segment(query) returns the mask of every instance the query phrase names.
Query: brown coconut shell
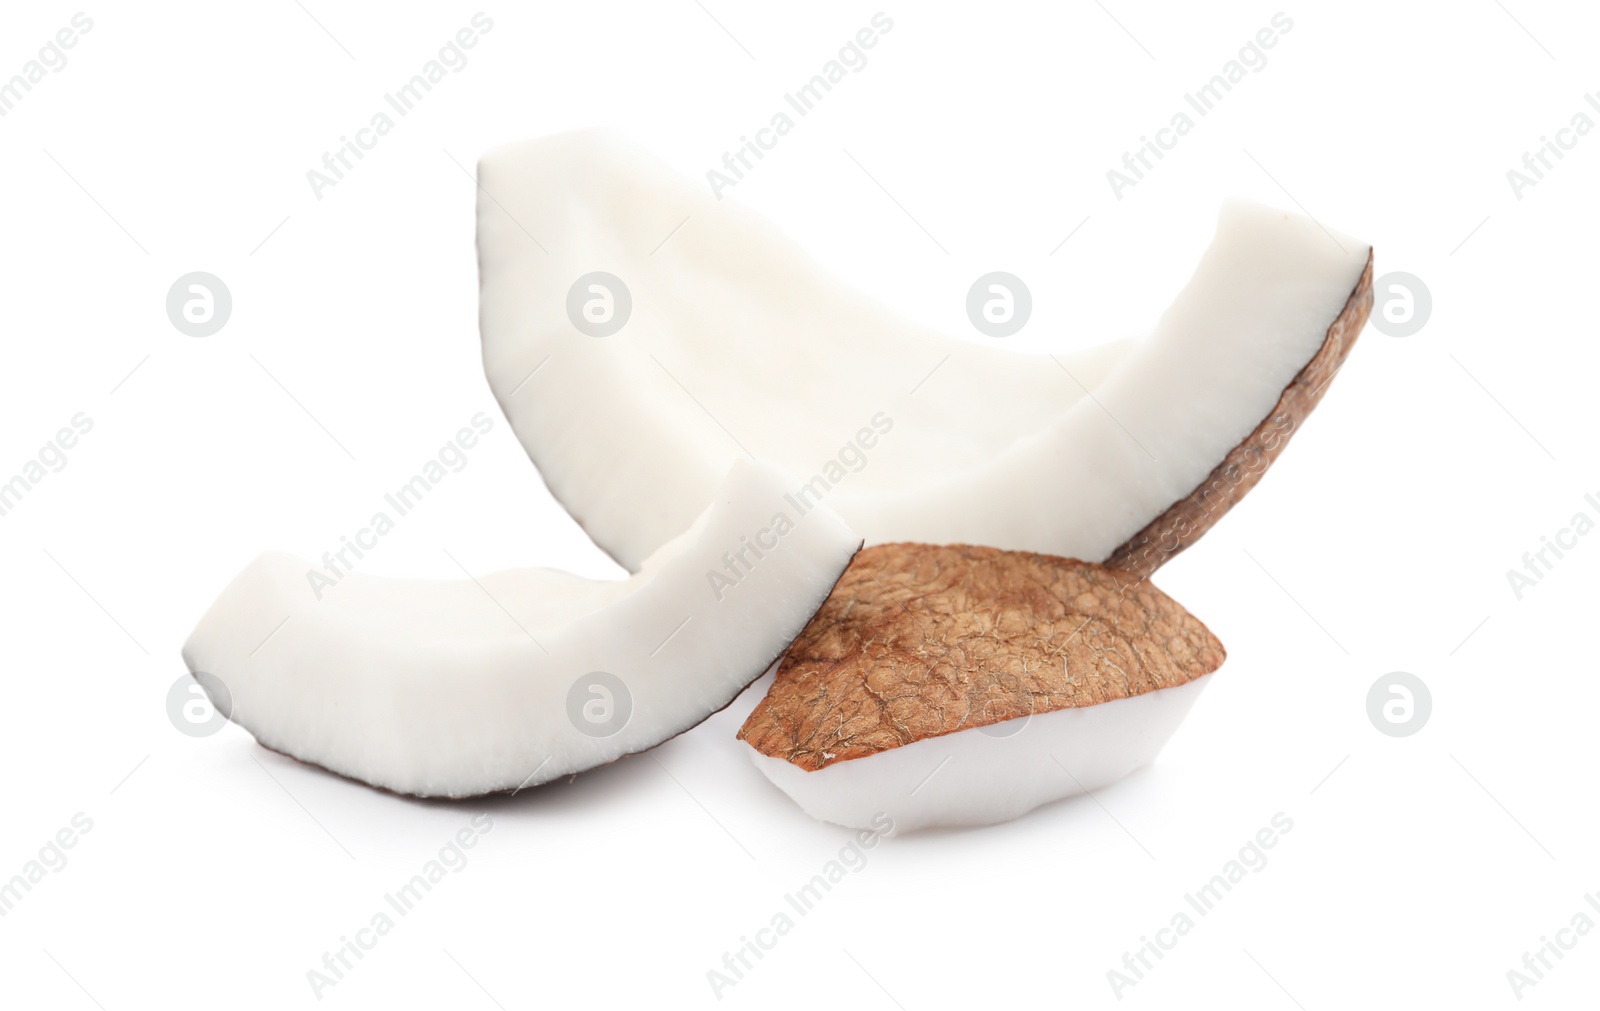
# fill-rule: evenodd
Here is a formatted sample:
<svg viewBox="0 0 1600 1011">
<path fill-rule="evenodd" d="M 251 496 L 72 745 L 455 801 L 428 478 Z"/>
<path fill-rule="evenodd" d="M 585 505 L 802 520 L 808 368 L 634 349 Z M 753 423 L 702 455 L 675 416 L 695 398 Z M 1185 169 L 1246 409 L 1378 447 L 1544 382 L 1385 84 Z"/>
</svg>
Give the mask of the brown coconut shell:
<svg viewBox="0 0 1600 1011">
<path fill-rule="evenodd" d="M 1273 409 L 1248 436 L 1233 449 L 1188 496 L 1176 502 L 1118 548 L 1103 563 L 1109 567 L 1146 577 L 1196 541 L 1255 486 L 1323 396 L 1325 390 L 1344 362 L 1366 322 L 1375 301 L 1372 290 L 1373 258 L 1370 249 L 1365 268 L 1339 315 L 1331 323 L 1321 347 L 1284 390 Z"/>
<path fill-rule="evenodd" d="M 1189 682 L 1220 667 L 1225 655 L 1222 645 L 1200 621 L 1141 576 L 1078 560 L 984 547 L 894 543 L 862 550 L 783 659 L 771 688 L 746 721 L 738 736 L 762 753 L 813 770 L 926 739 L 1030 715 L 1099 704 Z"/>
</svg>

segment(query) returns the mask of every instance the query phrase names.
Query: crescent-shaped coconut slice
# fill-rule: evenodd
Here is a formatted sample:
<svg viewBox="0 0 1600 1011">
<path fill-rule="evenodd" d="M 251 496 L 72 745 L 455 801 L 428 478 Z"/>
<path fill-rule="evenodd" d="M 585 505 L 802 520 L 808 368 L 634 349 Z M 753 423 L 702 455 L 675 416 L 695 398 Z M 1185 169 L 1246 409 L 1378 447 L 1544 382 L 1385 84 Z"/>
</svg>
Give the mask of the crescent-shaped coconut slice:
<svg viewBox="0 0 1600 1011">
<path fill-rule="evenodd" d="M 770 466 L 741 463 L 732 468 L 705 513 L 686 533 L 662 546 L 626 581 L 596 582 L 555 570 L 508 571 L 463 581 L 404 580 L 351 573 L 330 588 L 314 589 L 307 573 L 316 568 L 287 554 L 264 554 L 237 576 L 198 624 L 183 650 L 184 659 L 219 707 L 265 746 L 368 784 L 411 795 L 461 797 L 524 788 L 611 762 L 682 733 L 722 708 L 772 664 L 821 604 L 860 545 L 860 538 L 825 508 L 800 514 L 784 501 L 793 480 Z"/>
<path fill-rule="evenodd" d="M 585 132 L 526 142 L 491 153 L 479 165 L 480 324 L 487 377 L 515 432 L 554 494 L 602 548 L 630 570 L 701 511 L 731 460 L 752 454 L 801 476 L 798 503 L 825 501 L 871 544 L 898 541 L 984 544 L 1099 561 L 1144 574 L 1194 540 L 1255 482 L 1315 404 L 1363 326 L 1371 304 L 1370 248 L 1303 217 L 1245 203 L 1227 204 L 1192 278 L 1147 336 L 1055 356 L 949 337 L 902 319 L 831 277 L 768 220 L 603 134 Z"/>
<path fill-rule="evenodd" d="M 760 770 L 813 817 L 860 829 L 887 815 L 899 829 L 990 824 L 1014 818 L 1042 804 L 1103 786 L 1152 761 L 1224 658 L 1223 646 L 1202 623 L 1142 577 L 1078 560 L 982 547 L 893 544 L 865 548 L 784 658 L 765 697 L 739 731 Z"/>
</svg>

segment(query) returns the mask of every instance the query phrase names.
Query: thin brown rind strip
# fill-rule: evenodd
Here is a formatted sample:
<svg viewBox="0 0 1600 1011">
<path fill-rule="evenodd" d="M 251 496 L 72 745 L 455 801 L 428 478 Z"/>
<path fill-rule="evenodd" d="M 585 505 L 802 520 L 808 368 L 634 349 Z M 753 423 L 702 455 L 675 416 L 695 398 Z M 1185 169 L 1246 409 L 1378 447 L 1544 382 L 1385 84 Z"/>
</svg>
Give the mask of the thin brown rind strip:
<svg viewBox="0 0 1600 1011">
<path fill-rule="evenodd" d="M 742 727 L 738 736 L 763 753 L 812 771 L 928 738 L 1056 710 L 1088 706 L 1187 683 L 1220 667 L 1226 653 L 1214 635 L 1175 601 L 1142 578 L 1078 560 L 984 547 L 898 543 L 868 547 L 858 554 L 825 603 L 786 653 L 772 686 Z"/>
<path fill-rule="evenodd" d="M 1373 258 L 1370 248 L 1365 268 L 1342 310 L 1332 323 L 1320 348 L 1282 393 L 1275 406 L 1247 438 L 1237 445 L 1188 496 L 1179 500 L 1113 552 L 1103 563 L 1108 567 L 1146 578 L 1197 540 L 1255 486 L 1318 402 L 1345 360 L 1365 324 L 1373 304 L 1372 280 Z"/>
</svg>

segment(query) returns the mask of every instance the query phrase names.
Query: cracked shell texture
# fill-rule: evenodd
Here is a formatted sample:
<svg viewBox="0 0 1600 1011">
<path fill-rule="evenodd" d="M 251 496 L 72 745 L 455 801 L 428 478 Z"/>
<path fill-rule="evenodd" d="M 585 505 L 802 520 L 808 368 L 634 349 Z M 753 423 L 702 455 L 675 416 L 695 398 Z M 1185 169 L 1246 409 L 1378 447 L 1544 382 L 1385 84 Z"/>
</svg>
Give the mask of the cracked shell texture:
<svg viewBox="0 0 1600 1011">
<path fill-rule="evenodd" d="M 1093 705 L 1184 684 L 1219 668 L 1226 654 L 1218 638 L 1178 603 L 1138 575 L 1072 559 L 983 547 L 894 543 L 863 549 L 783 659 L 771 688 L 738 734 L 760 752 L 812 771 L 925 739 L 1039 713 Z"/>
</svg>

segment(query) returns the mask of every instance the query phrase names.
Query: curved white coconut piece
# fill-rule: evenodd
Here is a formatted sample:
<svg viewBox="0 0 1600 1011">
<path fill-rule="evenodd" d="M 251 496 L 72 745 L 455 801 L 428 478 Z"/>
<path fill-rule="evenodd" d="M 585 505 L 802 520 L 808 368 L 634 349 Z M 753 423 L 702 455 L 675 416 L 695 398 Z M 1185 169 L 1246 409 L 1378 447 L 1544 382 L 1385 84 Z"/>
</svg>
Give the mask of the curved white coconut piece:
<svg viewBox="0 0 1600 1011">
<path fill-rule="evenodd" d="M 1192 278 L 1148 336 L 1054 357 L 944 336 L 895 316 L 829 276 L 767 220 L 602 134 L 576 133 L 514 145 L 488 155 L 479 164 L 478 234 L 484 359 L 492 389 L 553 493 L 607 552 L 631 569 L 700 512 L 730 461 L 748 452 L 801 475 L 809 502 L 822 498 L 871 544 L 897 540 L 985 544 L 1101 561 L 1202 489 L 1241 443 L 1271 438 L 1262 467 L 1317 398 L 1360 329 L 1371 301 L 1368 245 L 1328 233 L 1308 218 L 1241 203 L 1224 206 L 1214 239 Z M 1170 542 L 1134 568 L 1152 569 L 1220 515 L 1215 495 L 1174 531 L 1154 531 Z M 1284 409 L 1288 389 L 1317 359 L 1317 378 Z M 592 337 L 576 325 L 609 314 L 616 332 Z M 1261 431 L 1274 413 L 1288 417 L 1275 434 Z M 1246 489 L 1260 475 L 1233 461 Z M 937 366 L 939 371 L 912 397 L 905 395 Z M 1232 478 L 1221 500 L 1243 494 Z"/>
<path fill-rule="evenodd" d="M 794 481 L 770 465 L 735 463 L 704 514 L 680 537 L 663 545 L 626 581 L 596 582 L 554 570 L 509 571 L 463 581 L 404 580 L 350 573 L 329 589 L 313 590 L 307 574 L 315 567 L 286 554 L 264 554 L 237 576 L 199 623 L 182 651 L 189 669 L 220 678 L 230 698 L 218 698 L 210 678 L 200 678 L 219 706 L 267 747 L 375 786 L 418 796 L 469 796 L 528 787 L 642 751 L 687 730 L 722 708 L 773 663 L 821 604 L 859 546 L 861 539 L 825 508 L 800 514 L 784 500 Z"/>
<path fill-rule="evenodd" d="M 1082 708 L 1057 710 L 918 741 L 873 756 L 835 764 L 813 771 L 750 749 L 755 765 L 810 816 L 846 827 L 869 828 L 886 813 L 899 833 L 923 828 L 980 826 L 1012 820 L 1042 805 L 1109 785 L 1153 761 L 1190 709 L 1211 674 L 1185 684 Z"/>
</svg>

